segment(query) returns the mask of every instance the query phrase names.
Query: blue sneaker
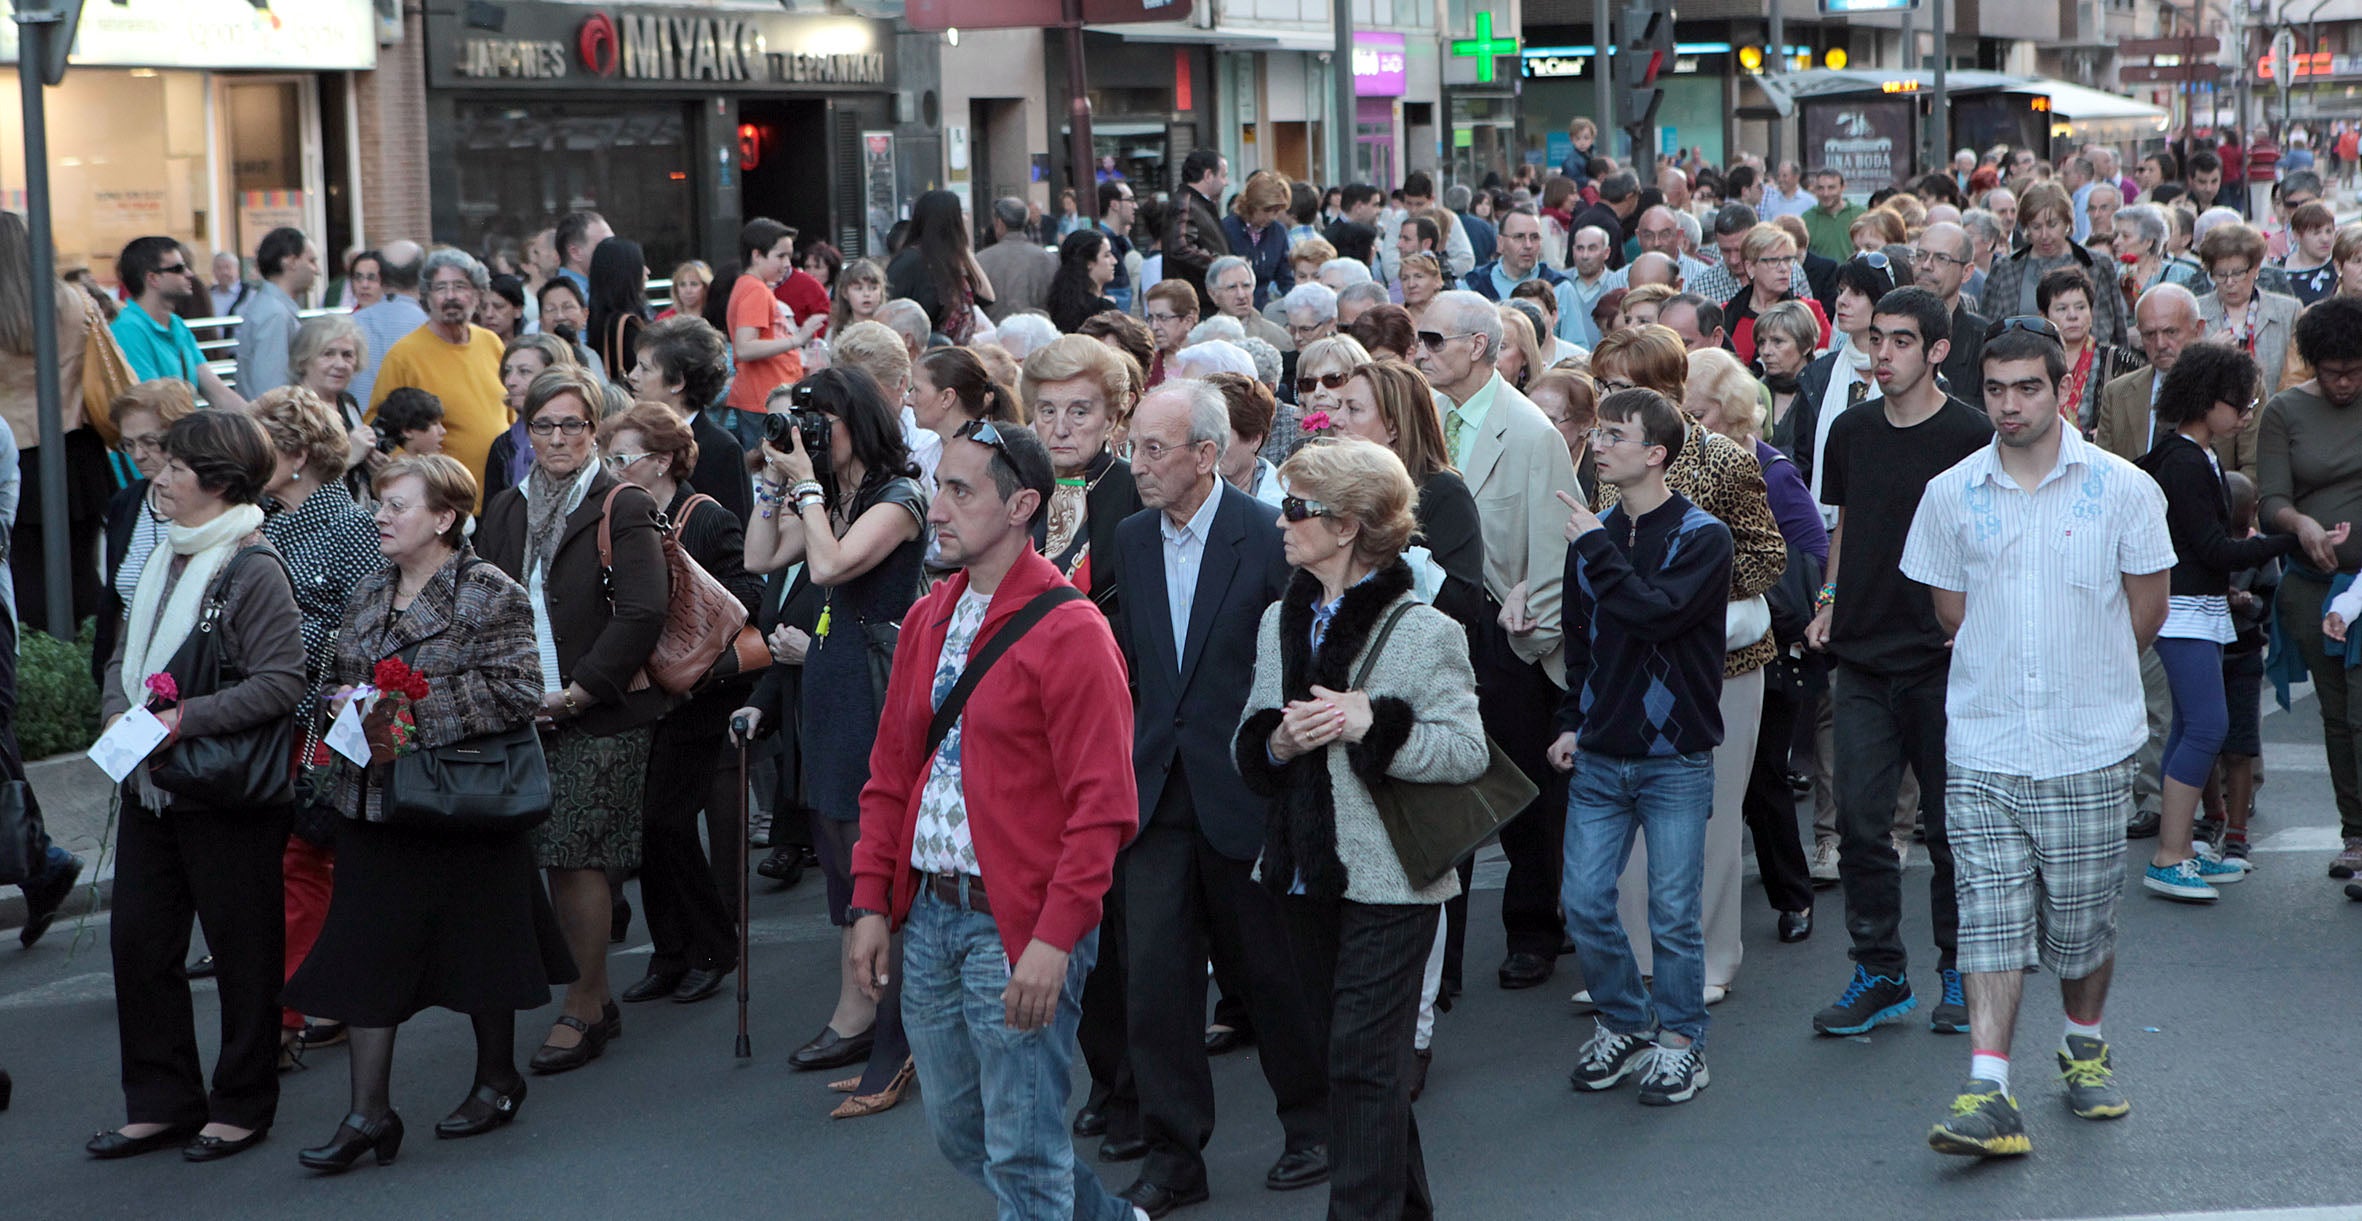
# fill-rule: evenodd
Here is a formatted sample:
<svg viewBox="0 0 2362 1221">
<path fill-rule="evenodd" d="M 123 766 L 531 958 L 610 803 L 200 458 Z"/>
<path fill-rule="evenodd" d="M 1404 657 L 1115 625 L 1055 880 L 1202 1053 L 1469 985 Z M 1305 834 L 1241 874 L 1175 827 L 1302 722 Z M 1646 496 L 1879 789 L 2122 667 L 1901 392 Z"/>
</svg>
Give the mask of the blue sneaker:
<svg viewBox="0 0 2362 1221">
<path fill-rule="evenodd" d="M 1942 984 L 1942 1000 L 1930 1013 L 1930 1029 L 1936 1033 L 1967 1034 L 1970 1029 L 1969 1015 L 1965 1003 L 1963 983 L 1961 973 L 1955 969 L 1942 969 L 1940 973 Z"/>
<path fill-rule="evenodd" d="M 1917 1007 L 1917 1002 L 1905 978 L 1873 975 L 1864 967 L 1856 963 L 1852 980 L 1837 1002 L 1813 1016 L 1814 1029 L 1823 1035 L 1846 1036 L 1864 1033 L 1883 1023 L 1895 1020 Z"/>
<path fill-rule="evenodd" d="M 2191 858 L 2170 866 L 2147 865 L 2142 884 L 2147 890 L 2177 901 L 2196 903 L 2212 903 L 2220 898 L 2220 892 L 2201 878 L 2198 858 Z"/>
<path fill-rule="evenodd" d="M 2195 858 L 2198 868 L 2198 876 L 2204 882 L 2217 886 L 2243 881 L 2247 872 L 2247 866 L 2244 861 L 2235 862 L 2229 859 L 2201 854 Z"/>
</svg>

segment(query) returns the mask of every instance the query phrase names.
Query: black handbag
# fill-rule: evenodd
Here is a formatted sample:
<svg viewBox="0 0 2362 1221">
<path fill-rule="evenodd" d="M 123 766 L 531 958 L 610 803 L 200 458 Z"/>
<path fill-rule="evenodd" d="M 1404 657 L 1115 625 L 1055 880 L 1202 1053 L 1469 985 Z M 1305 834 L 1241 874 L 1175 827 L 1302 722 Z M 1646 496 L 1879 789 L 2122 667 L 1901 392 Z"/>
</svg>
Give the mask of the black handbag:
<svg viewBox="0 0 2362 1221">
<path fill-rule="evenodd" d="M 1453 784 L 1410 782 L 1389 777 L 1366 784 L 1367 788 L 1411 886 L 1425 889 L 1453 870 L 1534 800 L 1540 789 L 1487 734 L 1489 760 L 1485 772 L 1473 782 Z M 1353 683 L 1354 690 L 1364 690 L 1373 667 L 1399 620 L 1414 604 L 1405 602 L 1390 614 L 1364 657 Z"/>
<path fill-rule="evenodd" d="M 374 770 L 383 774 L 380 784 L 381 809 L 386 824 L 455 834 L 525 831 L 548 819 L 555 799 L 538 731 L 529 724 L 477 736 L 443 746 L 416 750 Z"/>
<path fill-rule="evenodd" d="M 293 805 L 297 798 L 294 776 L 294 720 L 284 715 L 244 730 L 184 738 L 159 751 L 148 765 L 148 780 L 158 789 L 176 798 L 175 805 L 219 811 L 274 810 Z M 212 694 L 245 680 L 245 673 L 225 659 L 219 623 L 232 575 L 249 556 L 259 554 L 285 566 L 272 549 L 260 546 L 242 550 L 225 566 L 207 596 L 195 627 L 165 669 L 172 674 L 182 699 Z"/>
<path fill-rule="evenodd" d="M 864 621 L 860 625 L 875 706 L 882 712 L 901 627 L 900 622 L 872 623 Z"/>
</svg>

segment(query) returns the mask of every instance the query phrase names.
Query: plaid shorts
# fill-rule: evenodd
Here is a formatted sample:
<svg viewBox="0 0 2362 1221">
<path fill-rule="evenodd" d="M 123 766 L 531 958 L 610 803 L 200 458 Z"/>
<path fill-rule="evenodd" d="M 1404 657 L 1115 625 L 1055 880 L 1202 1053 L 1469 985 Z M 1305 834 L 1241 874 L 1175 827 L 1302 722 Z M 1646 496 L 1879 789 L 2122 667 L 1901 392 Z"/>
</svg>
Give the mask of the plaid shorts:
<svg viewBox="0 0 2362 1221">
<path fill-rule="evenodd" d="M 1948 767 L 1945 807 L 1959 909 L 1958 969 L 1965 973 L 2019 971 L 2040 964 L 2066 980 L 2087 976 L 2111 958 L 2116 934 L 2116 909 L 2124 882 L 2125 827 L 2133 812 L 2134 759 L 2119 764 L 2047 780 Z"/>
</svg>

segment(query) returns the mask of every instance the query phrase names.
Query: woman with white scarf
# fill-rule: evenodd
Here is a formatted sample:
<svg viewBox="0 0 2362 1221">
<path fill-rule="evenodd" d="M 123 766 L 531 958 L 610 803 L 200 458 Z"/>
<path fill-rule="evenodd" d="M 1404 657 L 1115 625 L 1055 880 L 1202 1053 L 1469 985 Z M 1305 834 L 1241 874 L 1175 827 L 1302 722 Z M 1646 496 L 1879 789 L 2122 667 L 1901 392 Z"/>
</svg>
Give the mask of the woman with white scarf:
<svg viewBox="0 0 2362 1221">
<path fill-rule="evenodd" d="M 1875 377 L 1875 358 L 1869 338 L 1874 309 L 1887 292 L 1913 283 L 1906 264 L 1875 251 L 1846 260 L 1838 269 L 1834 327 L 1837 339 L 1829 351 L 1808 365 L 1798 380 L 1797 398 L 1783 421 L 1787 452 L 1820 504 L 1825 527 L 1835 525 L 1836 509 L 1821 500 L 1821 460 L 1836 416 L 1858 403 L 1883 397 Z"/>
<path fill-rule="evenodd" d="M 294 807 L 205 807 L 155 788 L 144 765 L 124 782 L 114 906 L 110 929 L 127 1123 L 94 1136 L 85 1147 L 96 1158 L 112 1160 L 179 1145 L 189 1161 L 214 1161 L 249 1149 L 264 1138 L 275 1119 L 280 991 L 284 934 L 281 862 Z M 154 477 L 152 504 L 171 524 L 144 568 L 102 687 L 107 722 L 151 701 L 150 676 L 171 669 L 182 697 L 154 713 L 171 733 L 161 751 L 188 739 L 247 730 L 293 714 L 305 686 L 300 614 L 284 567 L 262 538 L 259 501 L 276 468 L 272 446 L 262 426 L 241 412 L 203 411 L 177 421 L 164 437 L 165 461 Z M 201 921 L 218 970 L 222 1046 L 209 1093 L 200 1068 L 189 985 L 183 973 L 193 920 Z M 211 597 L 220 599 L 218 631 L 225 684 L 212 692 L 195 692 L 183 654 Z"/>
</svg>

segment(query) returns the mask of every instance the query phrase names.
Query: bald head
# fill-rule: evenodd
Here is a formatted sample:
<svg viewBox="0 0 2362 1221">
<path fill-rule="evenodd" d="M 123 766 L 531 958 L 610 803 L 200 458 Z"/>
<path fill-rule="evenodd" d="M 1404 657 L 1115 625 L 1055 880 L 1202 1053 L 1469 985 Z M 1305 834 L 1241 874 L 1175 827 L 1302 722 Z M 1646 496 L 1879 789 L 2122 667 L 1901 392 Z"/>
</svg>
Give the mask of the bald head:
<svg viewBox="0 0 2362 1221">
<path fill-rule="evenodd" d="M 419 290 L 421 269 L 425 253 L 423 248 L 417 241 L 398 239 L 379 248 L 381 281 L 385 291 L 415 296 Z"/>
<path fill-rule="evenodd" d="M 1610 239 L 1605 230 L 1598 226 L 1584 226 L 1571 236 L 1569 248 L 1570 259 L 1576 271 L 1585 280 L 1594 279 L 1605 270 L 1610 248 Z"/>
<path fill-rule="evenodd" d="M 2204 338 L 2205 329 L 2196 296 L 2181 284 L 2162 283 L 2144 292 L 2135 306 L 2135 324 L 2140 342 L 2152 366 L 2160 373 L 2170 372 L 2183 348 Z"/>
<path fill-rule="evenodd" d="M 1961 225 L 1947 221 L 1929 224 L 1921 234 L 1918 257 L 1913 268 L 1917 284 L 1932 291 L 1949 307 L 1954 306 L 1973 261 L 1973 247 L 1968 233 Z"/>
<path fill-rule="evenodd" d="M 1680 290 L 1680 271 L 1677 263 L 1667 254 L 1652 250 L 1645 251 L 1632 262 L 1628 270 L 1628 287 L 1635 288 L 1655 284 L 1661 284 Z"/>
<path fill-rule="evenodd" d="M 1664 205 L 1656 205 L 1647 209 L 1641 214 L 1635 234 L 1642 250 L 1674 255 L 1681 249 L 1682 231 L 1673 209 Z"/>
</svg>

